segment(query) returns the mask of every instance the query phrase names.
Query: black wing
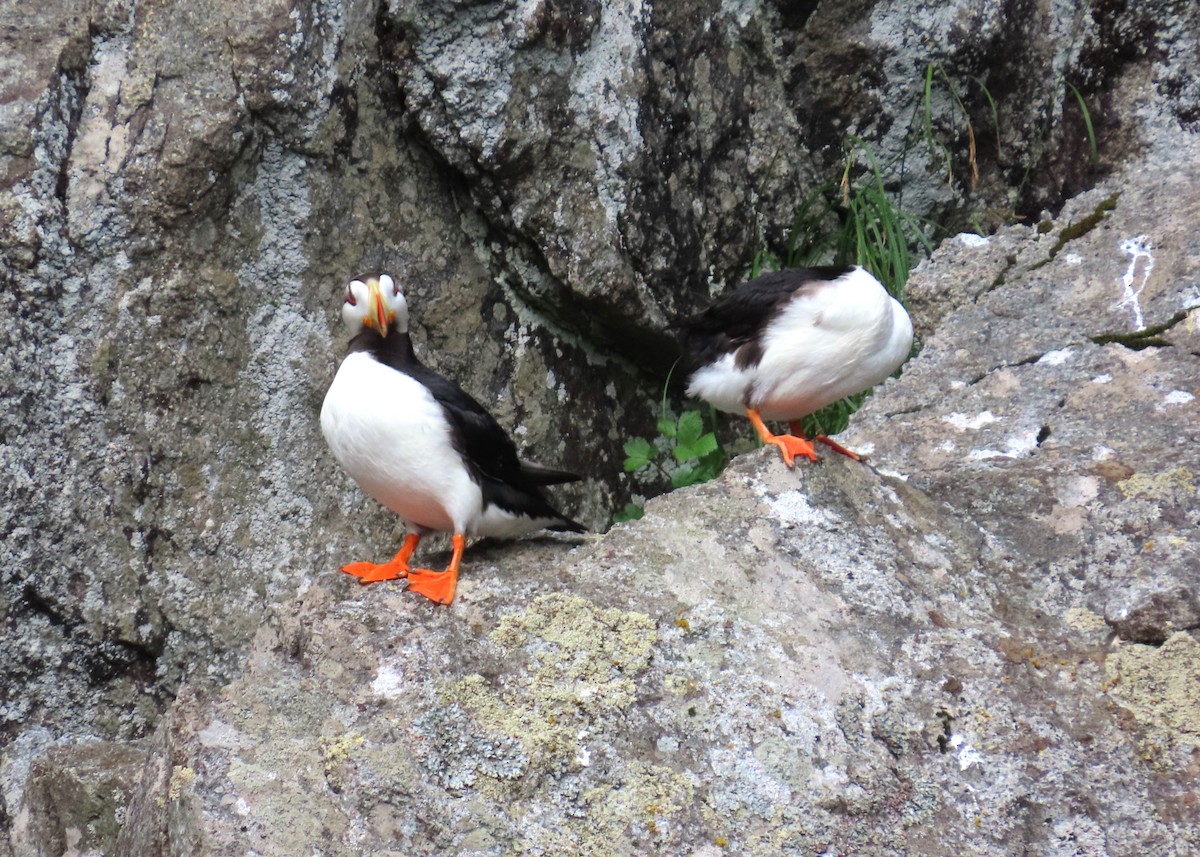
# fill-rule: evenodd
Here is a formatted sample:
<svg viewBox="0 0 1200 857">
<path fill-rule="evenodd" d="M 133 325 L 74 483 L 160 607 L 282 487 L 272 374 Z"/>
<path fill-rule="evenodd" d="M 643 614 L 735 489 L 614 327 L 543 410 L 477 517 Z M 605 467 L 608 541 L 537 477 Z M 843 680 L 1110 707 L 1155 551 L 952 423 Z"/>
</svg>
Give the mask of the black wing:
<svg viewBox="0 0 1200 857">
<path fill-rule="evenodd" d="M 735 290 L 720 297 L 701 312 L 676 322 L 675 326 L 683 332 L 684 346 L 693 368 L 709 364 L 753 341 L 796 292 L 815 289 L 852 271 L 853 267 L 839 266 L 817 266 L 819 267 L 787 269 L 767 274 L 741 284 Z M 757 358 L 750 354 L 751 362 L 757 362 Z"/>
<path fill-rule="evenodd" d="M 585 528 L 554 509 L 540 491 L 539 486 L 580 480 L 578 475 L 521 461 L 514 442 L 487 410 L 456 383 L 426 367 L 416 357 L 409 334 L 393 331 L 385 338 L 367 329 L 350 342 L 350 350 L 369 350 L 380 361 L 410 376 L 427 388 L 442 408 L 452 429 L 452 442 L 471 467 L 484 495 L 485 503 L 496 503 L 507 510 L 534 518 L 557 518 L 561 523 L 551 528 L 582 532 Z"/>
<path fill-rule="evenodd" d="M 550 529 L 584 532 L 586 528 L 555 510 L 538 486 L 580 480 L 578 475 L 530 464 L 519 459 L 515 445 L 509 436 L 485 408 L 452 381 L 441 376 L 419 363 L 404 370 L 431 390 L 452 425 L 455 443 L 466 460 L 475 468 L 485 504 L 495 504 L 509 512 L 537 519 L 557 519 Z"/>
<path fill-rule="evenodd" d="M 575 482 L 583 479 L 580 475 L 570 472 L 555 469 L 521 459 L 520 463 L 522 471 L 529 480 L 538 485 L 551 485 Z"/>
</svg>

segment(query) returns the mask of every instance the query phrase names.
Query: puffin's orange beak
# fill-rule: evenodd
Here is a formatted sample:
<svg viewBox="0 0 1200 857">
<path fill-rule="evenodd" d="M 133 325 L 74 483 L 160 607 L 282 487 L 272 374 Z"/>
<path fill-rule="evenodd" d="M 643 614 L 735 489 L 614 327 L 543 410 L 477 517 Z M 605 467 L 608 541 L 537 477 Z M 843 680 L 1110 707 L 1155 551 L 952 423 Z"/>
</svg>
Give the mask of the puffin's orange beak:
<svg viewBox="0 0 1200 857">
<path fill-rule="evenodd" d="M 367 280 L 368 292 L 368 315 L 366 319 L 370 326 L 375 326 L 381 336 L 386 337 L 390 321 L 388 312 L 384 302 L 378 278 L 372 277 Z"/>
</svg>

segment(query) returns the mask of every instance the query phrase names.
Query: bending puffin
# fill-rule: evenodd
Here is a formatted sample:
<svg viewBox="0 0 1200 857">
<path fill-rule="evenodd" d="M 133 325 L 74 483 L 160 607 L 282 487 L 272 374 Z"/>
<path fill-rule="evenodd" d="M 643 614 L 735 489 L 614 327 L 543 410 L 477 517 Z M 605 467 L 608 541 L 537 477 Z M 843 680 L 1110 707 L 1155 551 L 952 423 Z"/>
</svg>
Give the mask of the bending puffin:
<svg viewBox="0 0 1200 857">
<path fill-rule="evenodd" d="M 442 605 L 452 602 L 466 536 L 512 536 L 538 529 L 584 531 L 584 527 L 553 509 L 540 486 L 576 481 L 580 476 L 520 461 L 515 445 L 493 417 L 458 385 L 422 365 L 416 357 L 408 331 L 408 312 L 404 294 L 390 275 L 357 277 L 348 284 L 341 317 L 352 334 L 348 351 L 325 397 L 321 413 L 321 428 L 333 456 L 367 494 L 401 517 L 408 531 L 399 552 L 386 563 L 355 562 L 341 568 L 365 584 L 405 577 L 409 588 Z M 449 567 L 440 572 L 410 566 L 410 560 L 422 537 L 432 532 L 451 532 L 453 549 Z"/>
<path fill-rule="evenodd" d="M 817 461 L 815 449 L 799 428 L 801 418 L 845 397 L 863 391 L 883 381 L 904 362 L 912 346 L 913 328 L 907 312 L 864 268 L 829 266 L 781 270 L 748 281 L 700 312 L 679 322 L 691 368 L 686 392 L 726 412 L 746 414 L 762 442 L 776 445 L 789 468 L 798 454 Z M 763 420 L 789 420 L 792 434 L 773 435 Z M 860 457 L 825 436 L 814 438 L 855 460 Z"/>
</svg>

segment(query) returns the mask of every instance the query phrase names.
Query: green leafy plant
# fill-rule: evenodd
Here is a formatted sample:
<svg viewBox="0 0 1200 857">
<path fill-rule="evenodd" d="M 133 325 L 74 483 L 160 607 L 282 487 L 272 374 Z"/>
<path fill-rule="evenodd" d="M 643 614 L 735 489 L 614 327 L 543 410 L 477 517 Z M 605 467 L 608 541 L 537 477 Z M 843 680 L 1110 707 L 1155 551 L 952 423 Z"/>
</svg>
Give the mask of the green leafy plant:
<svg viewBox="0 0 1200 857">
<path fill-rule="evenodd" d="M 613 523 L 618 523 L 641 519 L 644 515 L 645 511 L 643 505 L 630 501 L 625 505 L 623 509 L 613 515 Z"/>
<path fill-rule="evenodd" d="M 685 410 L 677 418 L 668 408 L 664 410 L 657 423 L 659 444 L 639 436 L 624 443 L 625 454 L 624 471 L 634 473 L 652 467 L 671 482 L 672 487 L 679 488 L 707 481 L 720 474 L 726 463 L 726 455 L 712 430 L 707 430 L 700 410 Z"/>
<path fill-rule="evenodd" d="M 667 405 L 665 388 L 657 425 L 659 436 L 652 441 L 642 437 L 631 438 L 623 446 L 625 454 L 624 469 L 627 473 L 653 473 L 669 481 L 674 489 L 709 481 L 719 475 L 727 464 L 728 456 L 712 429 L 708 427 L 700 410 L 693 409 L 685 410 L 677 416 Z M 632 502 L 614 516 L 615 522 L 639 519 L 645 511 L 641 505 Z M 709 424 L 715 423 L 715 413 L 710 410 Z"/>
</svg>

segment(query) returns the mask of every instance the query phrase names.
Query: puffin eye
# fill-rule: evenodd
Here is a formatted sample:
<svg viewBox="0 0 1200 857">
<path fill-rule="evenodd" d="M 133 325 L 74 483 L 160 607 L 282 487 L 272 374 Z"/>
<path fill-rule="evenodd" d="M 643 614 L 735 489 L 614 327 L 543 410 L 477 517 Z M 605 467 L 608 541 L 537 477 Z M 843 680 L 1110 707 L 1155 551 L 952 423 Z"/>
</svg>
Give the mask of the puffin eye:
<svg viewBox="0 0 1200 857">
<path fill-rule="evenodd" d="M 345 302 L 352 306 L 356 306 L 357 302 L 350 287 L 347 287 Z"/>
</svg>

